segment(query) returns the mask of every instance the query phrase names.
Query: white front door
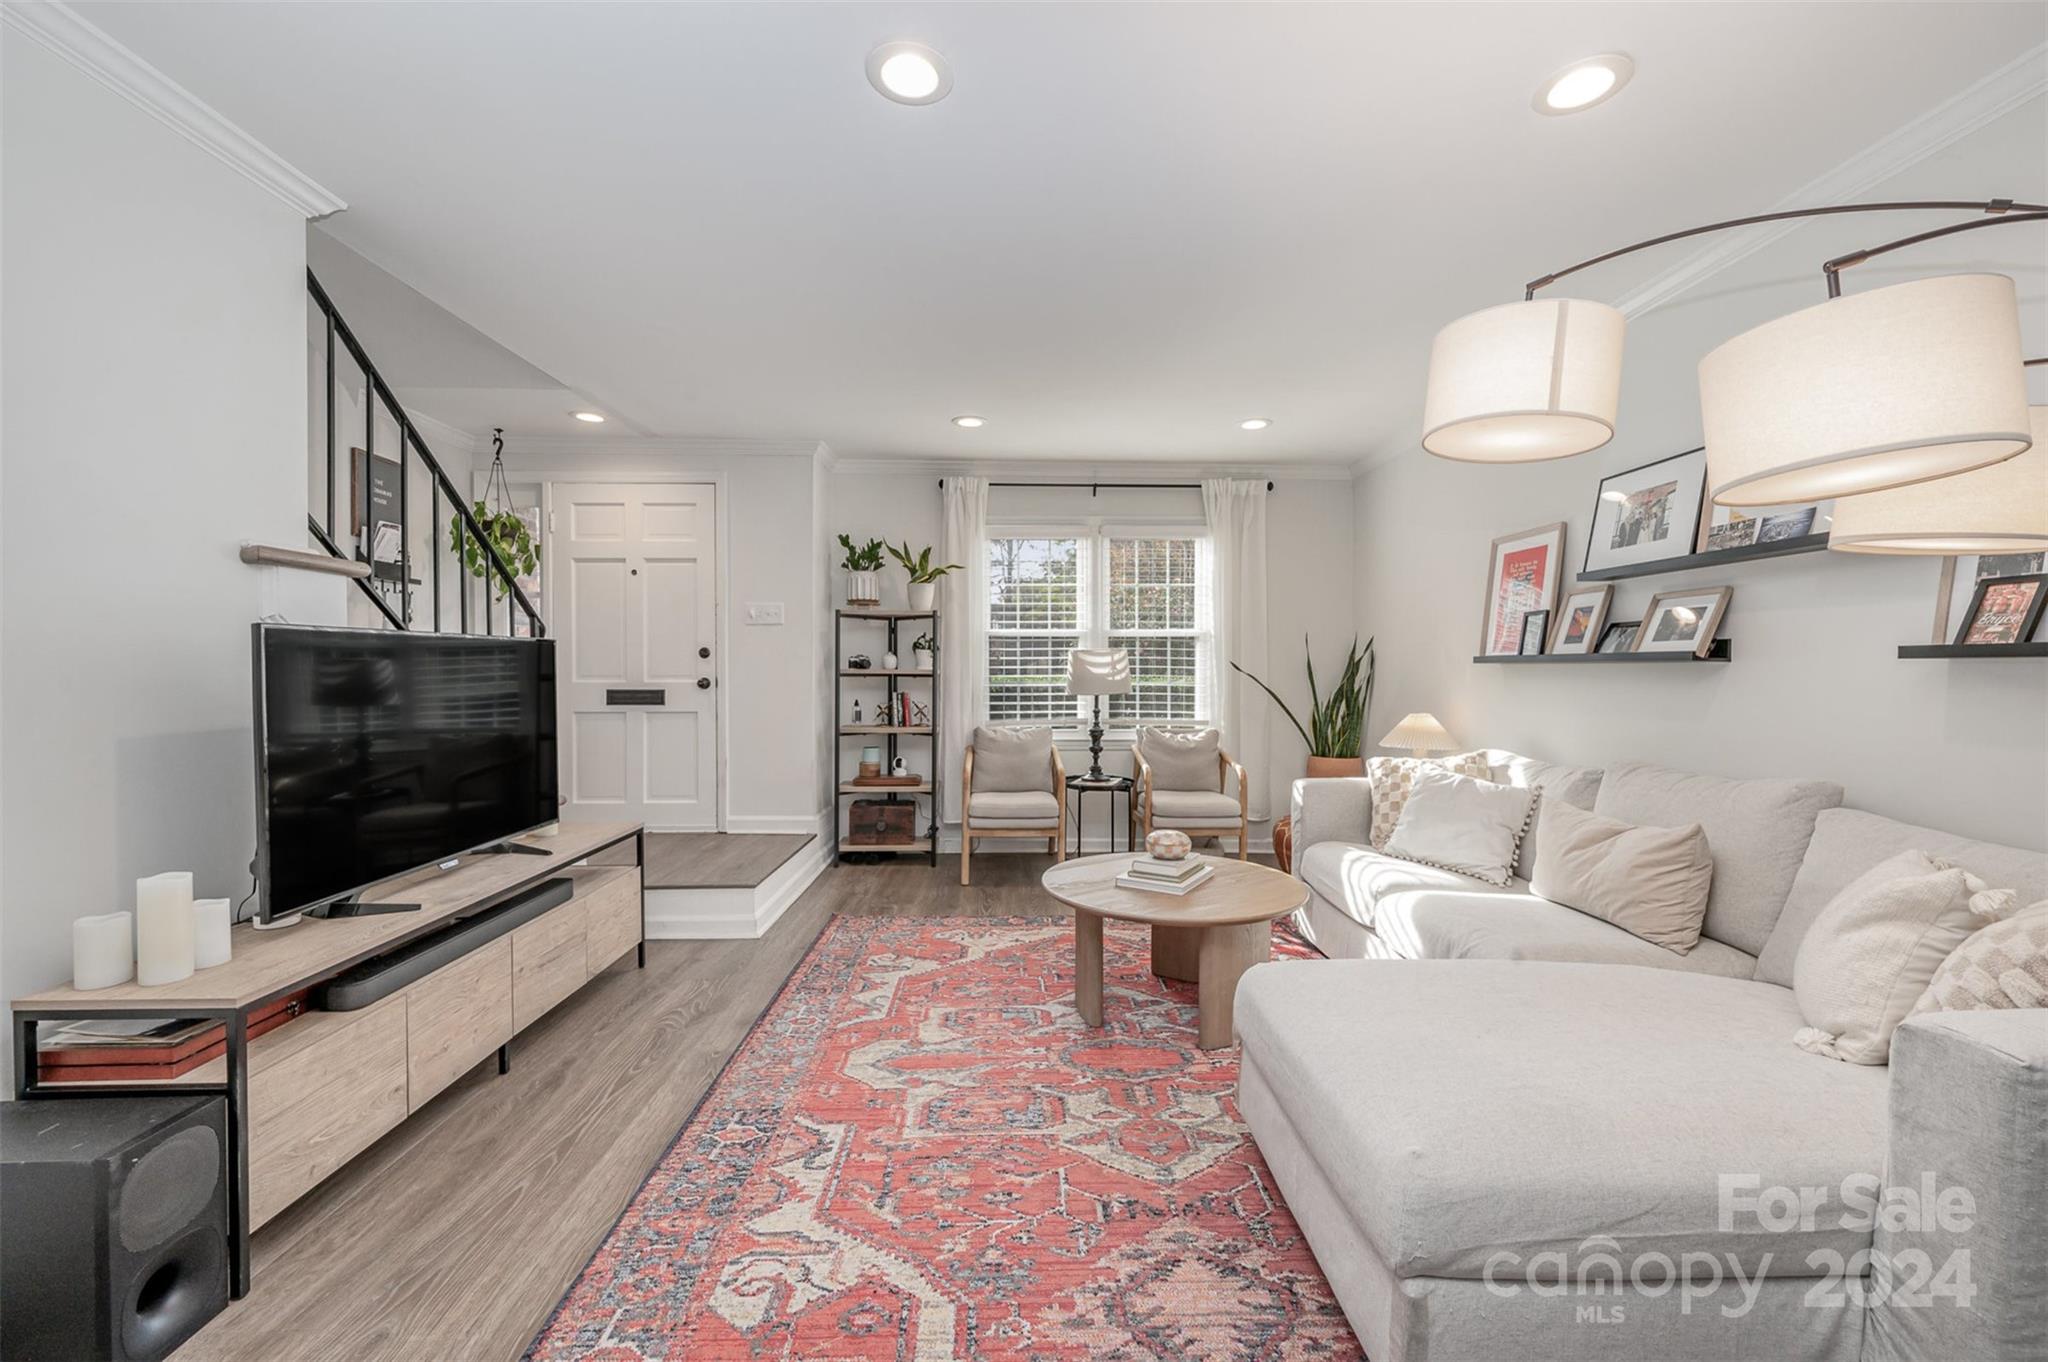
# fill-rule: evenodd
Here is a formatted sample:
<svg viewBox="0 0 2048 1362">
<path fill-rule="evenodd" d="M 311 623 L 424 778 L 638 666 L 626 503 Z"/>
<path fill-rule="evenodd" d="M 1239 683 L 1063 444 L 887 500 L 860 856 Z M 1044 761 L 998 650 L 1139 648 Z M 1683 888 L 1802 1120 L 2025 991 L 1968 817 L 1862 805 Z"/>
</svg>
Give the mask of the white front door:
<svg viewBox="0 0 2048 1362">
<path fill-rule="evenodd" d="M 564 818 L 644 822 L 650 830 L 715 830 L 717 768 L 715 487 L 701 484 L 606 484 L 555 482 L 548 485 L 548 618 L 555 631 Z"/>
</svg>

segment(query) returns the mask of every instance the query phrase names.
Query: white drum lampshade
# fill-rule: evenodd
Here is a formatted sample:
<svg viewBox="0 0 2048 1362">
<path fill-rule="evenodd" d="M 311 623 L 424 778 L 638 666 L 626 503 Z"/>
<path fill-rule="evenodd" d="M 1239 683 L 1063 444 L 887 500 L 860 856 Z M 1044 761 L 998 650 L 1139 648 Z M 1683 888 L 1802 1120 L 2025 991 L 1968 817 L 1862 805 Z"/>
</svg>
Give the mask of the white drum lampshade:
<svg viewBox="0 0 2048 1362">
<path fill-rule="evenodd" d="M 1076 649 L 1070 651 L 1070 672 L 1067 691 L 1073 695 L 1111 695 L 1128 693 L 1132 687 L 1128 651 L 1121 649 Z"/>
<path fill-rule="evenodd" d="M 1701 408 L 1712 501 L 1723 506 L 1761 506 L 1849 497 L 1944 478 L 2011 458 L 2030 446 L 2016 294 L 2012 280 L 2001 275 L 1973 274 L 1926 278 L 1835 299 L 1765 323 L 1713 350 L 1700 363 Z"/>
<path fill-rule="evenodd" d="M 1835 505 L 1829 548 L 1862 553 L 1951 555 L 2048 551 L 2048 405 L 2028 408 L 2033 446 L 2019 455 L 1987 467 L 1930 482 L 1840 499 Z"/>
<path fill-rule="evenodd" d="M 1485 463 L 1533 462 L 1568 457 L 1598 448 L 1612 439 L 1617 408 L 1626 320 L 1616 308 L 1586 300 L 1555 298 L 1505 304 L 1466 316 L 1439 330 L 1432 347 L 1421 444 L 1429 453 L 1449 459 Z"/>
</svg>

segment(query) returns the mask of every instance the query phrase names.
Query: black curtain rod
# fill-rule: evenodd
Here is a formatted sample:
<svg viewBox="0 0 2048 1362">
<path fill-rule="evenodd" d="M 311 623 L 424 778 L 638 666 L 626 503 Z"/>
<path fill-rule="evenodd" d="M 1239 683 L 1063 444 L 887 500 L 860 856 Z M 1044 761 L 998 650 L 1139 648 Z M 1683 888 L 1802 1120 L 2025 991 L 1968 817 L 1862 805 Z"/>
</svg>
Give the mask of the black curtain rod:
<svg viewBox="0 0 2048 1362">
<path fill-rule="evenodd" d="M 1103 489 L 1122 490 L 1202 490 L 1202 483 L 1082 482 L 1020 482 L 996 481 L 988 483 L 991 488 L 1034 488 L 1089 489 L 1092 495 Z M 1265 488 L 1269 492 L 1275 491 L 1275 483 L 1268 481 Z M 938 482 L 942 489 L 946 483 L 942 477 Z"/>
</svg>

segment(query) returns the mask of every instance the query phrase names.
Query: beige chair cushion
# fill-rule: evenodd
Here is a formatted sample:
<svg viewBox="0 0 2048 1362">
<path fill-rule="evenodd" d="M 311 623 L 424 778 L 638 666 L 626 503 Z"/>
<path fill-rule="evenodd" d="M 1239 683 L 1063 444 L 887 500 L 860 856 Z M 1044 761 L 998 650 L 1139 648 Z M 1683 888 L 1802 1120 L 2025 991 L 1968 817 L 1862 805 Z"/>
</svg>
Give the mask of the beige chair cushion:
<svg viewBox="0 0 2048 1362">
<path fill-rule="evenodd" d="M 1367 839 L 1375 849 L 1384 850 L 1410 792 L 1415 774 L 1423 770 L 1444 770 L 1479 779 L 1491 779 L 1491 769 L 1483 754 L 1473 753 L 1441 760 L 1426 758 L 1369 758 L 1366 763 L 1366 773 L 1370 781 L 1372 820 Z"/>
<path fill-rule="evenodd" d="M 2015 1008 L 2048 1009 L 2048 899 L 1974 933 L 1947 957 L 1909 1015 L 1938 1011 L 1969 1011 Z"/>
<path fill-rule="evenodd" d="M 2013 892 L 1995 889 L 1966 869 L 1909 849 L 1878 864 L 1843 889 L 1814 922 L 1801 945 L 1794 967 L 1794 992 L 1806 1025 L 1794 1034 L 1795 1043 L 1812 1053 L 1860 1065 L 1887 1064 L 1892 1035 L 1952 952 L 1981 927 L 2012 912 Z"/>
<path fill-rule="evenodd" d="M 1241 807 L 1236 796 L 1219 792 L 1160 789 L 1152 794 L 1151 801 L 1154 823 L 1190 823 L 1235 825 L 1240 821 Z"/>
<path fill-rule="evenodd" d="M 1541 897 L 1602 919 L 1656 945 L 1680 954 L 1691 951 L 1700 939 L 1714 863 L 1703 831 L 1697 823 L 1682 828 L 1642 827 L 1594 814 L 1564 803 L 1545 803 L 1537 818 L 1535 872 L 1530 888 Z"/>
<path fill-rule="evenodd" d="M 1014 728 L 978 726 L 973 735 L 974 762 L 972 772 L 972 789 L 976 792 L 1051 791 L 1053 733 L 1049 727 Z"/>
<path fill-rule="evenodd" d="M 1058 797 L 1050 792 L 1038 791 L 1014 792 L 994 792 L 977 790 L 970 795 L 968 809 L 970 821 L 980 826 L 1031 826 L 1056 823 L 1060 813 Z"/>
<path fill-rule="evenodd" d="M 1140 727 L 1137 740 L 1138 750 L 1152 769 L 1154 791 L 1220 791 L 1222 785 L 1219 760 L 1220 733 L 1214 729 L 1191 732 L 1177 732 L 1151 727 Z"/>
</svg>

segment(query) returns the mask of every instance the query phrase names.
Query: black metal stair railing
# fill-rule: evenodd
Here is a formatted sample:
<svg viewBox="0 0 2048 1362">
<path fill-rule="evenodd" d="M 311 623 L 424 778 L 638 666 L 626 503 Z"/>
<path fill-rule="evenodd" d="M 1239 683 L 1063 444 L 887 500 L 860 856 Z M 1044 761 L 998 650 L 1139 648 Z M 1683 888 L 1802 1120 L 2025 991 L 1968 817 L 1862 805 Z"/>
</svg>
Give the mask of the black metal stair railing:
<svg viewBox="0 0 2048 1362">
<path fill-rule="evenodd" d="M 416 457 L 428 475 L 431 627 L 440 632 L 442 607 L 440 542 L 441 502 L 444 497 L 455 512 L 451 524 L 456 572 L 467 574 L 471 542 L 481 549 L 485 571 L 482 595 L 483 634 L 496 632 L 493 595 L 505 595 L 505 628 L 510 636 L 523 614 L 529 637 L 544 637 L 544 621 L 519 584 L 517 575 L 478 523 L 467 499 L 449 478 L 315 276 L 307 270 L 307 290 L 325 320 L 325 519 L 308 511 L 308 529 L 326 552 L 338 558 L 370 562 L 373 574 L 355 581 L 394 629 L 414 628 L 409 460 Z M 348 353 L 365 378 L 363 472 L 353 489 L 360 500 L 360 541 L 350 553 L 335 535 L 338 432 L 335 401 L 337 343 Z M 377 584 L 374 515 L 377 407 L 381 400 L 399 433 L 397 608 Z M 467 581 L 457 592 L 459 631 L 470 633 L 473 613 Z"/>
</svg>

